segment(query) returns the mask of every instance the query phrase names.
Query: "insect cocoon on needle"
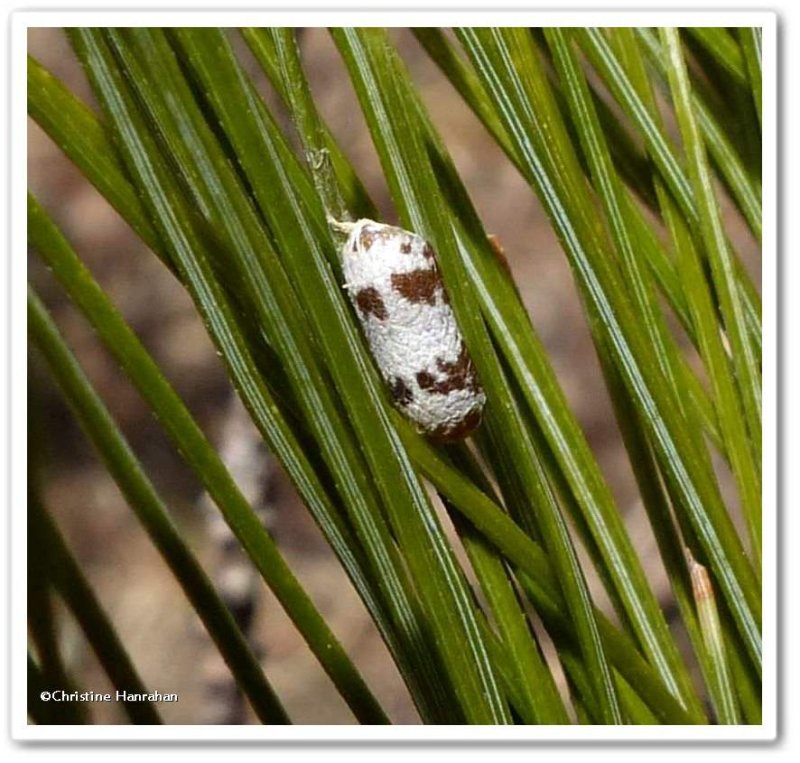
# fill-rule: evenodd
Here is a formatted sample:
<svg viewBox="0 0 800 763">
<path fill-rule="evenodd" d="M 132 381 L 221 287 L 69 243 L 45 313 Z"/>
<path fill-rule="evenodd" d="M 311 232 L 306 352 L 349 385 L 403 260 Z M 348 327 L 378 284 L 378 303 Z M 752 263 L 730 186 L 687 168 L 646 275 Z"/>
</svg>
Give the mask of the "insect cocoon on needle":
<svg viewBox="0 0 800 763">
<path fill-rule="evenodd" d="M 337 223 L 335 227 L 348 233 L 342 252 L 345 288 L 358 315 L 371 350 L 382 375 L 389 386 L 394 403 L 423 433 L 436 440 L 445 441 L 464 438 L 479 425 L 485 397 L 447 297 L 432 247 L 422 237 L 397 227 L 362 219 L 354 223 Z"/>
</svg>

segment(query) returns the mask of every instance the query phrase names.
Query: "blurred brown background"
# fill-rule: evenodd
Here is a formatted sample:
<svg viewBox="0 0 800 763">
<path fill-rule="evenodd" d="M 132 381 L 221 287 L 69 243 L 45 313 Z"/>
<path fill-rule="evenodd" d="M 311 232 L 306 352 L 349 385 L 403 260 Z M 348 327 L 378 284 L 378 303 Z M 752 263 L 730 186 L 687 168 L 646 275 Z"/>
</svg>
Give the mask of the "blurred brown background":
<svg viewBox="0 0 800 763">
<path fill-rule="evenodd" d="M 537 199 L 405 29 L 392 33 L 489 231 L 500 237 L 521 292 L 565 391 L 621 507 L 625 509 L 634 542 L 648 564 L 648 574 L 667 607 L 669 594 L 613 418 L 567 263 Z M 158 707 L 167 723 L 202 723 L 208 721 L 202 655 L 211 651 L 208 639 L 167 570 L 55 392 L 34 361 L 30 371 L 45 408 L 50 436 L 46 498 L 130 651 L 147 686 L 165 692 L 179 692 L 180 703 Z M 188 297 L 176 281 L 34 123 L 30 122 L 28 151 L 29 187 L 47 208 L 167 374 L 209 435 L 218 439 L 230 394 L 226 377 Z M 288 560 L 396 723 L 418 722 L 397 673 L 356 596 L 286 478 L 279 473 L 272 497 L 276 509 L 272 529 Z M 78 356 L 202 559 L 213 554 L 198 503 L 201 491 L 137 395 L 34 255 L 29 272 Z M 265 593 L 259 604 L 255 633 L 268 675 L 295 723 L 351 723 L 353 718 L 270 594 Z M 319 106 L 388 222 L 396 220 L 370 138 L 337 52 L 324 30 L 308 29 L 302 36 L 303 55 Z M 29 52 L 94 106 L 85 78 L 61 31 L 37 28 L 29 32 Z M 81 687 L 103 691 L 108 685 L 73 623 L 67 622 L 64 648 Z M 734 242 L 753 271 L 759 266 L 757 246 L 724 199 Z M 92 705 L 95 723 L 116 723 L 124 720 L 115 705 Z M 272 105 L 276 100 L 242 45 L 242 60 Z"/>
</svg>

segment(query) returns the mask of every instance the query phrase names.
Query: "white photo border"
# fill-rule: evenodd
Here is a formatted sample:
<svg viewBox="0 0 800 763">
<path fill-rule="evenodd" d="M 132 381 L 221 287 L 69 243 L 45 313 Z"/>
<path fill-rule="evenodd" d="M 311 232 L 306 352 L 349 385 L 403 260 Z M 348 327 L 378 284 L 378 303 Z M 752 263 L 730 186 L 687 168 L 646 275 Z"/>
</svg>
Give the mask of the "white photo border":
<svg viewBox="0 0 800 763">
<path fill-rule="evenodd" d="M 778 212 L 777 182 L 777 15 L 762 11 L 521 11 L 517 10 L 337 11 L 325 8 L 312 10 L 240 11 L 106 11 L 17 11 L 10 16 L 10 223 L 11 227 L 10 288 L 10 506 L 18 509 L 11 512 L 11 656 L 10 732 L 14 740 L 91 742 L 202 741 L 293 742 L 326 741 L 382 742 L 435 741 L 471 742 L 532 741 L 720 742 L 725 741 L 755 742 L 775 740 L 778 729 L 777 684 L 778 632 L 777 610 L 777 314 Z M 450 26 L 457 25 L 483 26 L 760 26 L 763 30 L 763 348 L 764 414 L 763 449 L 764 561 L 763 582 L 764 642 L 763 723 L 758 726 L 407 726 L 309 725 L 287 726 L 38 726 L 29 724 L 26 712 L 26 668 L 22 657 L 26 649 L 26 528 L 24 512 L 17 510 L 26 505 L 26 440 L 27 436 L 25 256 L 27 237 L 24 189 L 27 185 L 26 150 L 27 145 L 26 78 L 27 29 L 38 27 L 117 26 L 279 26 L 310 27 L 337 26 Z"/>
</svg>

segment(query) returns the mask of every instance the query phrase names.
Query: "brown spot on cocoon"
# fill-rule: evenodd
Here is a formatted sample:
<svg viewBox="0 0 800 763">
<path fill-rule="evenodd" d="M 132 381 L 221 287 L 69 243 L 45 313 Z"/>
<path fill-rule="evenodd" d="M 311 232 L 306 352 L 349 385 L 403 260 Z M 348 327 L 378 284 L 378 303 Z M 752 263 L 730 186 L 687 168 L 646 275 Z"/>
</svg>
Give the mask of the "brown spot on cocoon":
<svg viewBox="0 0 800 763">
<path fill-rule="evenodd" d="M 422 253 L 425 258 L 432 261 L 435 257 L 433 249 L 430 244 L 426 242 L 423 248 Z"/>
<path fill-rule="evenodd" d="M 406 273 L 396 273 L 391 275 L 391 283 L 394 290 L 412 303 L 426 303 L 433 306 L 436 301 L 436 295 L 439 290 L 443 290 L 441 279 L 438 271 L 434 268 L 428 269 L 419 269 Z"/>
<path fill-rule="evenodd" d="M 393 399 L 398 405 L 403 406 L 408 405 L 413 399 L 413 392 L 400 377 L 395 377 L 392 382 L 391 387 L 391 394 Z"/>
<path fill-rule="evenodd" d="M 365 226 L 362 229 L 359 235 L 359 242 L 364 249 L 368 249 L 372 247 L 379 234 L 372 226 Z"/>
<path fill-rule="evenodd" d="M 401 253 L 406 254 L 410 254 L 412 249 L 411 243 L 409 241 L 405 241 L 401 244 L 400 249 Z"/>
<path fill-rule="evenodd" d="M 471 409 L 464 418 L 453 424 L 444 425 L 439 427 L 429 434 L 430 439 L 436 442 L 445 442 L 463 439 L 475 430 L 481 422 L 481 411 L 478 409 Z"/>
<path fill-rule="evenodd" d="M 439 382 L 429 371 L 420 371 L 415 375 L 420 388 L 435 394 L 446 395 L 454 391 L 467 389 L 476 392 L 481 390 L 466 347 L 462 340 L 458 359 L 454 362 L 449 362 L 437 358 L 437 369 L 447 376 Z"/>
<path fill-rule="evenodd" d="M 361 312 L 366 316 L 372 314 L 380 320 L 385 320 L 388 316 L 387 310 L 379 292 L 373 287 L 365 287 L 356 294 L 355 300 Z"/>
<path fill-rule="evenodd" d="M 384 242 L 396 236 L 399 230 L 390 226 L 376 225 L 365 225 L 361 230 L 359 237 L 359 241 L 362 247 L 368 250 L 378 242 Z"/>
<path fill-rule="evenodd" d="M 462 340 L 458 357 L 454 364 L 437 358 L 437 366 L 441 372 L 448 374 L 445 382 L 439 384 L 444 394 L 456 389 L 468 389 L 472 391 L 479 391 L 480 387 L 466 346 Z"/>
<path fill-rule="evenodd" d="M 422 390 L 435 390 L 437 383 L 433 375 L 426 371 L 421 371 L 416 374 L 416 380 Z"/>
</svg>

